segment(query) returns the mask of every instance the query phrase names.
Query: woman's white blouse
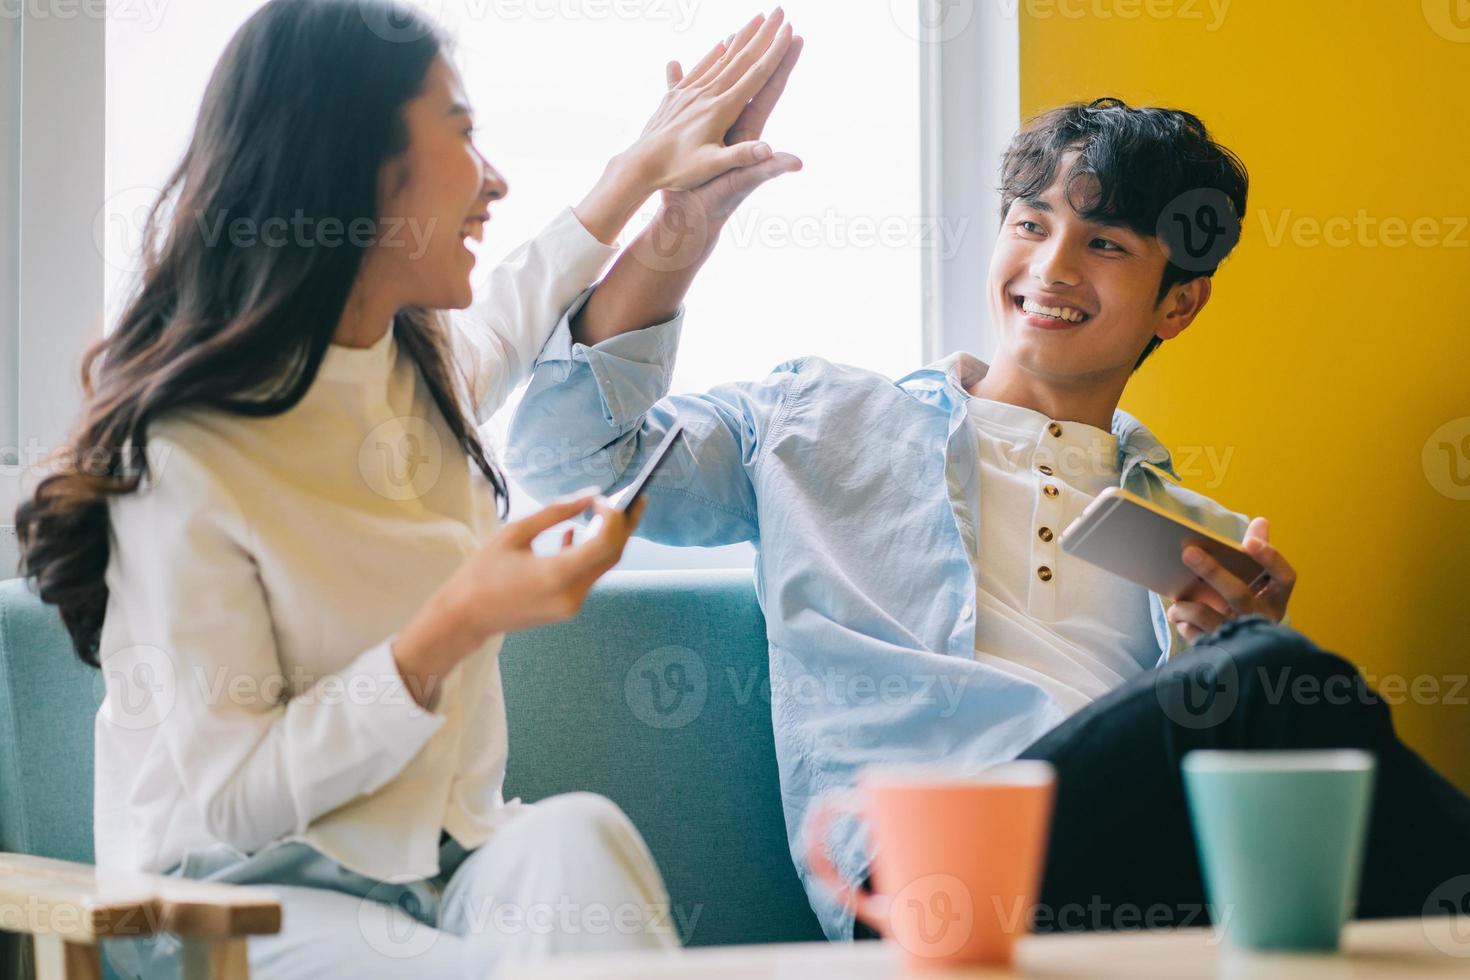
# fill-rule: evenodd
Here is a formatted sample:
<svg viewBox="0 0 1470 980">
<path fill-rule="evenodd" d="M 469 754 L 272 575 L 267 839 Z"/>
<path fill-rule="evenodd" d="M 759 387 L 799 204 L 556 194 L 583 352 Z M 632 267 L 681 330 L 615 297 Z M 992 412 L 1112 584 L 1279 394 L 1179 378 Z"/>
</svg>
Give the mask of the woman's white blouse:
<svg viewBox="0 0 1470 980">
<path fill-rule="evenodd" d="M 435 875 L 441 826 L 467 847 L 480 846 L 513 809 L 501 796 L 508 748 L 496 635 L 449 673 L 426 711 L 405 687 L 388 647 L 391 638 L 498 524 L 493 489 L 454 441 L 417 368 L 390 331 L 371 349 L 331 347 L 312 386 L 298 406 L 274 418 L 250 418 L 213 411 L 180 412 L 150 427 L 151 483 L 109 504 L 113 546 L 105 575 L 110 594 L 100 642 L 105 699 L 95 721 L 95 841 L 98 864 L 162 872 L 193 851 L 224 844 L 247 854 L 281 841 L 304 841 L 353 871 L 379 879 Z M 492 273 L 484 301 L 454 317 L 453 346 L 467 407 L 483 423 L 525 376 L 562 313 L 598 276 L 616 250 L 597 241 L 568 209 Z"/>
</svg>

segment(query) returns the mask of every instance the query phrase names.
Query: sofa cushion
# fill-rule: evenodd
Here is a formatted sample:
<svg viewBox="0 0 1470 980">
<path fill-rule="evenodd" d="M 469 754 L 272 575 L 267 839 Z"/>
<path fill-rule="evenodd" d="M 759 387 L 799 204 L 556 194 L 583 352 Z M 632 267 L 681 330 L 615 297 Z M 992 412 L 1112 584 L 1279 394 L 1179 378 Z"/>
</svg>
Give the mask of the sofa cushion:
<svg viewBox="0 0 1470 980">
<path fill-rule="evenodd" d="M 0 849 L 82 862 L 93 860 L 92 818 L 93 720 L 102 695 L 101 674 L 79 661 L 54 609 L 41 603 L 21 579 L 0 582 Z"/>
<path fill-rule="evenodd" d="M 506 792 L 531 800 L 575 789 L 608 795 L 628 813 L 647 841 L 663 873 L 685 941 L 693 945 L 821 940 L 823 936 L 794 870 L 788 850 L 771 727 L 767 640 L 749 571 L 629 572 L 610 574 L 592 593 L 578 618 L 509 638 L 501 654 L 511 744 Z"/>
<path fill-rule="evenodd" d="M 816 940 L 823 938 L 791 863 L 787 846 L 770 720 L 767 643 L 750 572 L 614 572 L 594 589 L 581 615 L 572 621 L 509 637 L 501 653 L 511 746 L 506 792 L 532 801 L 562 792 L 589 790 L 609 796 L 627 812 L 644 835 L 667 881 L 681 933 L 691 945 Z M 82 861 L 92 860 L 93 719 L 102 694 L 101 673 L 79 663 L 57 616 L 19 580 L 0 582 L 0 849 Z"/>
</svg>

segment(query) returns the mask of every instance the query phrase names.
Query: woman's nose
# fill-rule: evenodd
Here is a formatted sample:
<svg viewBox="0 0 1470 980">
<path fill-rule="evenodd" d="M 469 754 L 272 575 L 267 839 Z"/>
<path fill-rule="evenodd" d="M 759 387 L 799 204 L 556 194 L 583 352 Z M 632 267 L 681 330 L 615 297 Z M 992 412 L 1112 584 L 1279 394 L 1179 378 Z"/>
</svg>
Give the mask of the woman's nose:
<svg viewBox="0 0 1470 980">
<path fill-rule="evenodd" d="M 490 201 L 499 200 L 507 196 L 509 191 L 508 185 L 502 174 L 492 165 L 482 157 L 482 186 L 484 196 Z"/>
</svg>

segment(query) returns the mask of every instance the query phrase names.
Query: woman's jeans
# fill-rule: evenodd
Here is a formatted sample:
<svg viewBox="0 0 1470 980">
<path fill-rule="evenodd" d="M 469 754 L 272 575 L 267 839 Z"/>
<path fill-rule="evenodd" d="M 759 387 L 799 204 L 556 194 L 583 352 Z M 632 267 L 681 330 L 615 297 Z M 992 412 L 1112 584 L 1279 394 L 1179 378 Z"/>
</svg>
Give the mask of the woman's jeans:
<svg viewBox="0 0 1470 980">
<path fill-rule="evenodd" d="M 250 937 L 248 947 L 252 976 L 260 980 L 328 980 L 332 978 L 487 978 L 509 960 L 563 953 L 677 947 L 663 881 L 642 838 L 621 810 L 601 796 L 575 792 L 523 807 L 483 846 L 469 853 L 446 834 L 440 846 L 440 875 L 430 879 L 379 882 L 350 872 L 303 843 L 282 843 L 247 857 L 225 846 L 191 854 L 172 873 L 210 881 L 263 887 L 280 897 L 284 926 L 278 935 Z M 104 942 L 102 948 L 121 977 L 179 978 L 180 945 L 174 936 Z"/>
</svg>

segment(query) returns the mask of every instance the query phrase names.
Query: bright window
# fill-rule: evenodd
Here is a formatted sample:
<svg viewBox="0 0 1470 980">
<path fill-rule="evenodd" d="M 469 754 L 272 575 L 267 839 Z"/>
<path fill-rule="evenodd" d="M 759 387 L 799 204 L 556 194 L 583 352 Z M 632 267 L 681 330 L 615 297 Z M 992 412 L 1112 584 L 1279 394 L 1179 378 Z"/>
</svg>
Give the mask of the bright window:
<svg viewBox="0 0 1470 980">
<path fill-rule="evenodd" d="M 918 365 L 921 349 L 921 253 L 934 233 L 920 215 L 919 52 L 912 26 L 918 0 L 850 4 L 821 0 L 785 0 L 788 16 L 808 41 L 802 64 L 765 136 L 769 143 L 802 156 L 806 169 L 759 190 L 736 216 L 689 296 L 686 330 L 674 383 L 677 391 L 701 390 L 722 381 L 760 378 L 782 360 L 810 353 L 900 376 Z M 479 267 L 484 270 L 593 184 L 609 157 L 632 141 L 661 97 L 667 60 L 691 63 L 755 12 L 750 0 L 424 0 L 423 6 L 451 28 L 457 39 L 456 59 L 477 114 L 481 149 L 508 178 L 512 193 L 497 207 Z M 229 37 L 261 0 L 214 0 L 168 6 L 161 18 L 110 19 L 107 42 L 107 215 L 98 232 L 106 237 L 108 323 L 114 322 L 128 277 L 135 269 L 141 215 L 185 148 L 205 81 Z M 632 564 L 745 563 L 749 551 L 730 550 L 702 558 L 649 548 L 629 557 Z M 531 509 L 526 493 L 515 493 L 517 513 Z M 624 236 L 630 240 L 653 206 Z M 504 412 L 491 429 L 504 432 Z"/>
<path fill-rule="evenodd" d="M 756 378 L 785 358 L 810 352 L 892 373 L 911 370 L 920 354 L 919 250 L 929 230 L 919 216 L 918 47 L 893 16 L 905 3 L 834 4 L 827 0 L 786 0 L 788 15 L 809 40 L 802 65 L 766 135 L 774 146 L 802 155 L 807 169 L 760 190 L 736 216 L 689 298 L 690 318 L 675 384 L 684 391 L 735 378 Z M 478 116 L 481 148 L 508 178 L 513 193 L 497 209 L 482 259 L 497 260 L 593 183 L 610 155 L 633 139 L 659 99 L 666 60 L 693 61 L 752 12 L 751 0 L 423 0 L 459 39 L 456 57 Z M 184 150 L 206 79 L 228 38 L 261 0 L 214 0 L 170 5 L 157 16 L 114 17 L 107 26 L 108 219 L 105 228 L 111 315 L 136 259 L 138 218 Z"/>
</svg>

